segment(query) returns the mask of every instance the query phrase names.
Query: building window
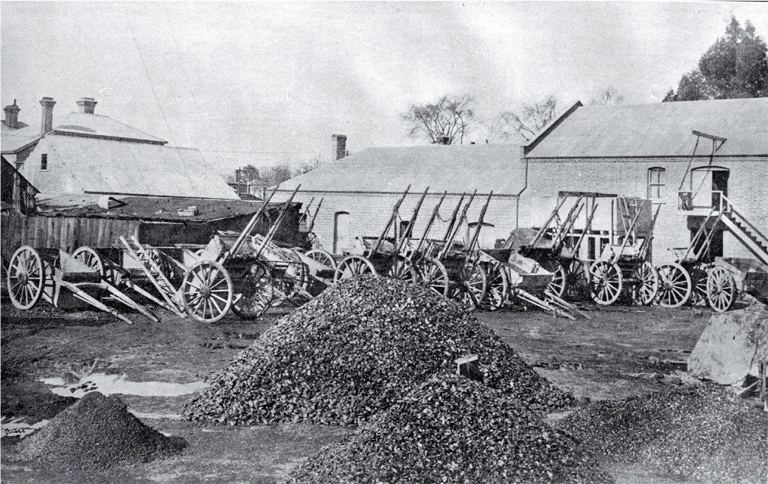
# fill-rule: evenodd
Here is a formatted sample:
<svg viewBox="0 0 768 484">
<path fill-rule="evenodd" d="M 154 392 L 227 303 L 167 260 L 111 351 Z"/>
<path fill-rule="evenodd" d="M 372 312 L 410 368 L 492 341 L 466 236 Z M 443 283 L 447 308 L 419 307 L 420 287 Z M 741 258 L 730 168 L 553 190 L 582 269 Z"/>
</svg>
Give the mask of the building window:
<svg viewBox="0 0 768 484">
<path fill-rule="evenodd" d="M 665 186 L 664 180 L 665 176 L 665 169 L 663 168 L 657 167 L 648 169 L 648 174 L 647 191 L 649 199 L 658 199 L 662 198 L 663 187 Z"/>
<path fill-rule="evenodd" d="M 41 154 L 41 163 L 40 167 L 41 171 L 47 170 L 48 168 L 48 163 L 47 154 Z"/>
</svg>

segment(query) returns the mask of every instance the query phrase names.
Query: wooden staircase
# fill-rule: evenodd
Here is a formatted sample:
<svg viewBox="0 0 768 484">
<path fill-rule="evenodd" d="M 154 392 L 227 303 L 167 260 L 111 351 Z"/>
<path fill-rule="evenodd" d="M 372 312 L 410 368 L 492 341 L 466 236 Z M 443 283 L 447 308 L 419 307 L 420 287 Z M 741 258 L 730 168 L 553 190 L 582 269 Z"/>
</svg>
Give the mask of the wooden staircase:
<svg viewBox="0 0 768 484">
<path fill-rule="evenodd" d="M 721 219 L 723 223 L 736 238 L 758 259 L 765 264 L 768 264 L 768 237 L 758 229 L 747 219 L 728 202 L 725 210 L 723 210 Z"/>
</svg>

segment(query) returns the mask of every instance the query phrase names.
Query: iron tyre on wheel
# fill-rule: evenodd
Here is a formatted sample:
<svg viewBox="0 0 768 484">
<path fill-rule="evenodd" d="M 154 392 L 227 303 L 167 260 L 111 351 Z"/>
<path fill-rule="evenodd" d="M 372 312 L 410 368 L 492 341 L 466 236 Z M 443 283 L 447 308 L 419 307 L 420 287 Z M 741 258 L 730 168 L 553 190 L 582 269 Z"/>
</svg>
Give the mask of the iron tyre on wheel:
<svg viewBox="0 0 768 484">
<path fill-rule="evenodd" d="M 736 288 L 735 281 L 732 274 L 724 268 L 715 266 L 709 271 L 707 279 L 707 296 L 708 302 L 711 308 L 718 312 L 724 312 L 732 308 L 736 299 Z"/>
<path fill-rule="evenodd" d="M 202 322 L 213 323 L 223 318 L 230 309 L 233 298 L 233 287 L 231 279 L 226 269 L 217 262 L 206 260 L 201 260 L 194 264 L 184 275 L 181 287 L 181 292 L 183 304 L 189 315 Z"/>
<path fill-rule="evenodd" d="M 46 278 L 41 257 L 36 250 L 28 246 L 22 246 L 15 252 L 11 258 L 7 274 L 7 285 L 12 304 L 19 309 L 26 310 L 32 308 L 39 300 L 43 292 L 44 283 Z"/>
<path fill-rule="evenodd" d="M 611 264 L 605 261 L 597 261 L 590 266 L 590 283 L 591 297 L 597 304 L 604 305 L 609 305 L 614 303 L 619 297 L 622 291 L 623 285 L 623 277 L 620 268 L 615 264 Z"/>
<path fill-rule="evenodd" d="M 235 295 L 232 309 L 235 314 L 242 319 L 249 320 L 256 319 L 264 314 L 272 304 L 274 293 L 273 281 L 269 269 L 263 264 L 257 262 L 249 267 L 242 281 L 242 292 Z"/>
</svg>

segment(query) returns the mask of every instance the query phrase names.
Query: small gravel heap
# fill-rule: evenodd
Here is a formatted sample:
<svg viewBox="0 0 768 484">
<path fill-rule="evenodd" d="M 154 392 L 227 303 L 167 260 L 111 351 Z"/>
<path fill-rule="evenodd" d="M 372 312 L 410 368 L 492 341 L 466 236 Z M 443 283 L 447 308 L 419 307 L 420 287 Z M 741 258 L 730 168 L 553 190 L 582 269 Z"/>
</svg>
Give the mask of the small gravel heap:
<svg viewBox="0 0 768 484">
<path fill-rule="evenodd" d="M 413 390 L 388 410 L 377 415 L 364 425 L 346 442 L 326 446 L 292 475 L 293 484 L 366 482 L 387 483 L 401 482 L 406 483 L 610 483 L 614 480 L 601 470 L 596 463 L 578 450 L 576 442 L 566 435 L 551 428 L 519 401 L 466 378 L 441 372 Z"/>
<path fill-rule="evenodd" d="M 573 397 L 559 390 L 532 370 L 492 331 L 465 313 L 454 303 L 426 288 L 391 279 L 368 276 L 343 281 L 284 318 L 239 355 L 234 362 L 211 378 L 211 387 L 191 401 L 183 413 L 191 420 L 216 422 L 232 425 L 246 425 L 301 421 L 322 424 L 357 425 L 379 411 L 384 410 L 436 371 L 455 369 L 455 359 L 477 353 L 486 385 L 518 398 L 533 411 L 545 412 L 573 405 Z"/>
<path fill-rule="evenodd" d="M 188 445 L 180 437 L 167 437 L 144 424 L 127 411 L 126 405 L 116 396 L 107 397 L 98 392 L 90 392 L 70 407 L 59 414 L 44 427 L 20 442 L 17 446 L 14 458 L 20 460 L 36 460 L 54 469 L 66 471 L 79 470 L 102 470 L 116 465 L 146 462 L 181 452 Z"/>
<path fill-rule="evenodd" d="M 726 388 L 709 383 L 669 391 L 651 394 L 620 401 L 598 402 L 568 416 L 559 423 L 558 428 L 579 440 L 584 451 L 596 457 L 620 462 L 639 463 L 659 474 L 694 479 L 698 482 L 713 483 L 747 483 L 766 482 L 768 475 L 768 414 L 752 407 Z"/>
</svg>

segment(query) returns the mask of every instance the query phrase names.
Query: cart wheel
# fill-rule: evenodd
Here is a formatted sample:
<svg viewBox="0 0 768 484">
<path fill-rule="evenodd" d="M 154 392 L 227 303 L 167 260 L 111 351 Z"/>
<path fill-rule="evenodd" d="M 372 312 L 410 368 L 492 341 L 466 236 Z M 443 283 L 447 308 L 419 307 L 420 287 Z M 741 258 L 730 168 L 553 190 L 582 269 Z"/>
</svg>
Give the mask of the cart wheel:
<svg viewBox="0 0 768 484">
<path fill-rule="evenodd" d="M 419 279 L 416 271 L 411 262 L 401 255 L 398 255 L 396 260 L 387 272 L 386 277 L 412 283 L 417 283 Z"/>
<path fill-rule="evenodd" d="M 246 273 L 243 277 L 244 292 L 235 296 L 235 300 L 232 305 L 232 309 L 235 314 L 242 319 L 249 320 L 255 319 L 264 314 L 271 305 L 274 295 L 273 281 L 269 270 L 263 263 L 255 263 L 248 268 Z"/>
<path fill-rule="evenodd" d="M 320 249 L 313 249 L 306 252 L 304 255 L 334 270 L 335 271 L 337 267 L 336 261 L 330 253 L 324 250 Z"/>
<path fill-rule="evenodd" d="M 693 288 L 689 302 L 692 305 L 696 305 L 700 304 L 707 305 L 707 281 L 708 277 L 707 270 L 699 266 L 694 266 L 690 271 L 690 275 L 692 282 Z"/>
<path fill-rule="evenodd" d="M 201 322 L 213 323 L 223 318 L 232 305 L 233 295 L 233 287 L 231 279 L 226 269 L 217 262 L 206 260 L 201 260 L 192 265 L 184 276 L 181 287 L 182 301 L 188 313 Z"/>
<path fill-rule="evenodd" d="M 419 264 L 422 285 L 433 290 L 444 297 L 448 297 L 449 291 L 449 280 L 446 268 L 440 261 L 432 258 L 424 258 Z"/>
<path fill-rule="evenodd" d="M 491 311 L 495 311 L 502 307 L 507 298 L 509 287 L 509 282 L 507 274 L 501 264 L 490 263 L 485 266 L 486 277 L 487 281 L 487 290 L 484 298 L 482 302 L 482 307 Z"/>
<path fill-rule="evenodd" d="M 565 289 L 564 298 L 571 301 L 574 301 L 585 297 L 586 289 L 588 286 L 588 279 L 583 262 L 577 259 L 573 259 L 565 267 Z"/>
<path fill-rule="evenodd" d="M 74 251 L 72 256 L 90 268 L 98 270 L 102 277 L 102 279 L 111 284 L 115 282 L 114 271 L 112 264 L 105 260 L 93 249 L 87 246 L 83 246 Z"/>
<path fill-rule="evenodd" d="M 675 263 L 660 265 L 657 269 L 660 283 L 657 298 L 660 305 L 667 308 L 677 308 L 685 304 L 691 296 L 692 290 L 691 278 L 687 270 L 679 264 Z"/>
<path fill-rule="evenodd" d="M 605 261 L 597 261 L 590 266 L 590 283 L 591 297 L 597 304 L 606 305 L 612 304 L 617 300 L 621 293 L 623 285 L 623 277 L 620 268 L 615 264 L 611 264 Z"/>
<path fill-rule="evenodd" d="M 562 265 L 559 261 L 552 259 L 547 259 L 540 262 L 541 267 L 550 272 L 554 273 L 554 279 L 547 285 L 547 290 L 559 298 L 561 298 L 565 292 L 566 286 L 566 272 Z"/>
<path fill-rule="evenodd" d="M 7 273 L 7 285 L 12 304 L 19 309 L 26 310 L 32 308 L 41 297 L 45 280 L 45 276 L 42 259 L 36 250 L 28 246 L 22 246 L 15 252 L 11 258 Z"/>
<path fill-rule="evenodd" d="M 277 306 L 281 304 L 286 300 L 294 298 L 298 294 L 301 289 L 305 289 L 308 283 L 306 266 L 300 261 L 289 262 L 286 267 L 282 277 L 273 278 L 274 291 L 276 296 L 273 300 L 272 305 Z"/>
<path fill-rule="evenodd" d="M 341 260 L 338 264 L 334 276 L 334 282 L 356 277 L 366 274 L 378 275 L 372 263 L 365 257 L 357 255 L 350 255 Z"/>
<path fill-rule="evenodd" d="M 461 279 L 460 284 L 455 287 L 453 292 L 452 299 L 456 300 L 465 311 L 473 311 L 479 306 L 480 302 L 484 299 L 487 287 L 487 280 L 485 272 L 478 264 L 466 264 L 461 271 Z"/>
<path fill-rule="evenodd" d="M 736 285 L 732 274 L 727 270 L 721 267 L 715 266 L 709 272 L 707 279 L 707 297 L 710 307 L 718 312 L 724 312 L 732 308 L 736 298 Z"/>
<path fill-rule="evenodd" d="M 651 304 L 657 296 L 659 288 L 659 277 L 657 272 L 650 262 L 645 261 L 633 271 L 632 277 L 635 281 L 631 293 L 631 298 L 634 303 L 646 306 Z"/>
</svg>

